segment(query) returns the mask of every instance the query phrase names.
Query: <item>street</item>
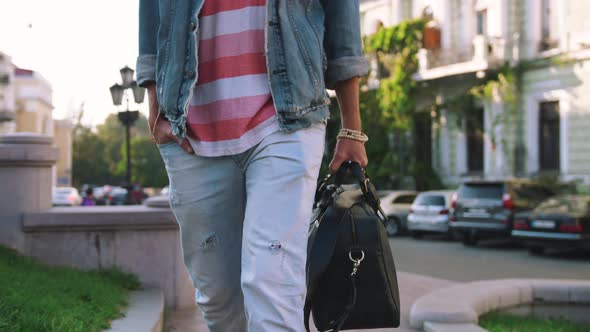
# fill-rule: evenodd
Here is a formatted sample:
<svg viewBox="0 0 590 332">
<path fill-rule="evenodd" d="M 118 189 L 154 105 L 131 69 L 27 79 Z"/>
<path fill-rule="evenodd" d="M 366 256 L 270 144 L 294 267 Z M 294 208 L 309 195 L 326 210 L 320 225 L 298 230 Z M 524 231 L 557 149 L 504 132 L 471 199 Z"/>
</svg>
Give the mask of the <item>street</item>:
<svg viewBox="0 0 590 332">
<path fill-rule="evenodd" d="M 484 241 L 476 247 L 464 247 L 461 242 L 444 240 L 434 236 L 428 236 L 418 240 L 403 236 L 389 239 L 392 248 L 397 270 L 406 272 L 455 281 L 469 281 L 485 279 L 510 278 L 555 278 L 590 279 L 590 253 L 574 252 L 551 252 L 542 256 L 530 255 L 527 250 L 516 245 L 501 241 Z"/>
</svg>

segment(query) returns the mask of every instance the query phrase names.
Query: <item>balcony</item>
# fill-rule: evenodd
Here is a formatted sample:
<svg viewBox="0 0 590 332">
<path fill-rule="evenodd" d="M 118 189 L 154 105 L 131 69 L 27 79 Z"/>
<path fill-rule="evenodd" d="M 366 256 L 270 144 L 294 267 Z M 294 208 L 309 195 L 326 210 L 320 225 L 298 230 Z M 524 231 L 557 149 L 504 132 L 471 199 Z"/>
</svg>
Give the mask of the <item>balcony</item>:
<svg viewBox="0 0 590 332">
<path fill-rule="evenodd" d="M 559 47 L 559 40 L 555 39 L 545 38 L 538 43 L 538 51 L 540 52 L 544 52 L 550 50 L 555 49 Z"/>
<path fill-rule="evenodd" d="M 478 35 L 473 39 L 472 48 L 462 50 L 434 49 L 421 49 L 418 53 L 419 68 L 417 73 L 413 75 L 416 81 L 423 81 L 458 75 L 487 70 L 499 66 L 508 58 L 506 53 L 507 49 L 503 38 L 492 38 L 482 35 Z"/>
<path fill-rule="evenodd" d="M 14 121 L 15 119 L 15 114 L 13 111 L 7 110 L 0 110 L 0 123 L 5 122 Z"/>
</svg>

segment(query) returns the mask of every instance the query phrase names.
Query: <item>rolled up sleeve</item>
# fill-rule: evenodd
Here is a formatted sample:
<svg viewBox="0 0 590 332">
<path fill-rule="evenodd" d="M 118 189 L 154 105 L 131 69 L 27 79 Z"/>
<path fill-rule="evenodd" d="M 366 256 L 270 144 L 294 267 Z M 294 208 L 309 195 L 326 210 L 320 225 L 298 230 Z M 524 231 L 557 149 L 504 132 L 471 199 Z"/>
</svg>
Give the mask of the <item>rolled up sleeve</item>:
<svg viewBox="0 0 590 332">
<path fill-rule="evenodd" d="M 159 26 L 159 21 L 158 0 L 140 0 L 139 9 L 139 54 L 137 58 L 136 69 L 136 79 L 139 86 L 145 87 L 147 83 L 156 81 L 157 46 L 157 34 Z"/>
<path fill-rule="evenodd" d="M 337 82 L 368 74 L 368 64 L 362 52 L 362 46 L 360 30 L 360 21 L 359 4 L 358 0 L 321 0 L 325 14 L 325 24 L 324 47 L 327 59 L 327 69 L 325 75 L 325 84 L 328 89 L 334 89 Z"/>
</svg>

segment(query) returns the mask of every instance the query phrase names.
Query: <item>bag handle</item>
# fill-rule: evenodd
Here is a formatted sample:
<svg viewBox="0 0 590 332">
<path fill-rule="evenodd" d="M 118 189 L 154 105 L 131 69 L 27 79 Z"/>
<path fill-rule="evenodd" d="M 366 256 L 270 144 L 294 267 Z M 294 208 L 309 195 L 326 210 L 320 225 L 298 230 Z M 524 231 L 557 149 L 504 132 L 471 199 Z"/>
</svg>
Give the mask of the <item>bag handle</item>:
<svg viewBox="0 0 590 332">
<path fill-rule="evenodd" d="M 347 160 L 341 164 L 337 172 L 333 175 L 330 173 L 326 174 L 326 176 L 318 182 L 316 189 L 313 206 L 316 207 L 320 201 L 326 194 L 331 195 L 333 191 L 329 193 L 325 192 L 327 187 L 332 182 L 338 186 L 342 185 L 345 178 L 349 176 L 348 171 L 350 170 L 352 174 L 357 180 L 364 194 L 367 192 L 365 186 L 365 181 L 367 181 L 367 175 L 364 169 L 358 163 L 351 160 Z"/>
<path fill-rule="evenodd" d="M 345 181 L 346 177 L 348 177 L 350 173 L 359 183 L 364 188 L 364 183 L 368 177 L 364 169 L 360 165 L 360 164 L 352 160 L 348 160 L 343 162 L 338 170 L 335 175 L 334 179 L 334 183 L 338 185 L 342 185 Z"/>
<path fill-rule="evenodd" d="M 370 180 L 365 170 L 356 161 L 348 160 L 343 162 L 335 175 L 329 173 L 318 183 L 314 199 L 314 207 L 316 206 L 323 196 L 328 184 L 333 180 L 333 183 L 339 186 L 343 184 L 345 179 L 350 176 L 349 173 L 357 180 L 362 191 L 364 197 L 375 213 L 383 223 L 386 223 L 388 219 L 381 207 L 379 198 L 375 187 Z"/>
<path fill-rule="evenodd" d="M 356 162 L 349 160 L 344 162 L 343 162 L 337 172 L 333 176 L 330 172 L 322 179 L 318 182 L 317 187 L 315 194 L 314 201 L 314 208 L 321 199 L 328 184 L 333 183 L 339 186 L 343 184 L 346 178 L 350 176 L 348 173 L 349 171 L 357 180 L 362 189 L 364 195 L 367 191 L 365 187 L 365 183 L 368 179 L 365 170 Z"/>
<path fill-rule="evenodd" d="M 344 178 L 348 176 L 348 172 L 358 180 L 361 189 L 364 197 L 368 203 L 373 209 L 376 215 L 385 223 L 388 219 L 381 207 L 379 198 L 375 187 L 370 180 L 365 170 L 356 161 L 348 160 L 343 162 L 336 174 L 334 182 L 335 184 L 340 185 L 344 182 Z"/>
</svg>

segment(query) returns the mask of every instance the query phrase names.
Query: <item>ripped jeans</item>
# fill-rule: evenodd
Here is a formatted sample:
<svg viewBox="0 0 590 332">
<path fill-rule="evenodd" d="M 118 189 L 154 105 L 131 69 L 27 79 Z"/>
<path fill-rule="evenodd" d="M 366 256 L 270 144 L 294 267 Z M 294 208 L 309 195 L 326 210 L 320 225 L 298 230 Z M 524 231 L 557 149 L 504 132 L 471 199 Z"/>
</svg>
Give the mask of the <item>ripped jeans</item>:
<svg viewBox="0 0 590 332">
<path fill-rule="evenodd" d="M 179 223 L 184 262 L 196 289 L 196 301 L 211 332 L 257 332 L 304 331 L 303 308 L 306 290 L 305 280 L 306 249 L 309 220 L 311 216 L 314 194 L 324 149 L 325 121 L 290 133 L 278 131 L 264 138 L 259 144 L 240 154 L 220 157 L 204 157 L 186 154 L 175 142 L 166 143 L 158 146 L 165 163 L 170 182 L 170 205 Z"/>
</svg>

